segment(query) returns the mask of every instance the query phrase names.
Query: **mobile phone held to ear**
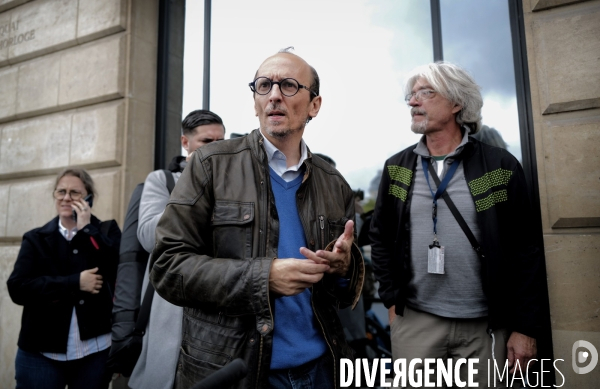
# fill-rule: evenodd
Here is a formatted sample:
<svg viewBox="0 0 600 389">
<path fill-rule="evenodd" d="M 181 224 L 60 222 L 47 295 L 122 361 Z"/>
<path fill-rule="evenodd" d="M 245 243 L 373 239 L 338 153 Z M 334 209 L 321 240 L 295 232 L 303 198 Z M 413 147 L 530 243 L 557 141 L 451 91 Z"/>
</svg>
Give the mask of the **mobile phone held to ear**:
<svg viewBox="0 0 600 389">
<path fill-rule="evenodd" d="M 92 194 L 88 194 L 84 199 L 82 199 L 88 203 L 90 208 L 92 207 L 93 203 L 93 196 Z M 77 214 L 75 210 L 72 211 L 72 216 L 73 220 L 77 221 Z"/>
</svg>

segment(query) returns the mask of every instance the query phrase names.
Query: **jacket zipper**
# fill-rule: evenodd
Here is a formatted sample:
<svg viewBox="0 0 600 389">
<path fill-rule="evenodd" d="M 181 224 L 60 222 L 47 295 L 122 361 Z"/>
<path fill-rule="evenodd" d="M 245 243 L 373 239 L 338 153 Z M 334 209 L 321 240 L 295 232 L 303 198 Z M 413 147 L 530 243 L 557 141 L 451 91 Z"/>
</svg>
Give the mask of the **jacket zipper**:
<svg viewBox="0 0 600 389">
<path fill-rule="evenodd" d="M 320 326 L 326 342 L 330 352 L 332 356 L 333 366 L 333 372 L 334 388 L 337 388 L 336 369 L 336 361 L 335 354 L 328 340 L 322 323 L 318 315 L 314 306 L 313 299 L 314 294 L 313 293 L 313 287 L 311 287 L 311 306 L 313 310 L 313 312 Z"/>
<path fill-rule="evenodd" d="M 260 222 L 259 227 L 263 235 L 259 241 L 260 246 L 259 250 L 259 254 L 264 256 L 266 254 L 267 236 L 268 238 L 267 229 L 267 221 L 270 215 L 269 201 L 268 194 L 270 190 L 269 182 L 266 178 L 262 180 L 262 197 L 263 209 L 265 209 L 268 217 L 260 218 Z M 266 172 L 263 170 L 263 174 Z"/>
<path fill-rule="evenodd" d="M 324 233 L 324 216 L 320 214 L 319 219 L 321 234 L 321 243 L 323 247 L 326 247 L 326 245 Z"/>
<path fill-rule="evenodd" d="M 262 362 L 263 342 L 263 337 L 261 334 L 260 339 L 259 353 L 258 360 L 258 367 L 257 372 L 256 383 L 255 388 L 260 389 L 259 385 L 260 377 L 261 366 Z"/>
</svg>

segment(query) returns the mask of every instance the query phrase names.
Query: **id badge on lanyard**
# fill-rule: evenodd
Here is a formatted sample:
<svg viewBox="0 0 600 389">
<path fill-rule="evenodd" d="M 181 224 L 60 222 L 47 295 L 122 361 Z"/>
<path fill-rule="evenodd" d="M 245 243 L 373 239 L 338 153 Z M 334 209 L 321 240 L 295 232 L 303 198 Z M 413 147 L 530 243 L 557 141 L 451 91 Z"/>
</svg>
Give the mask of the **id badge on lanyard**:
<svg viewBox="0 0 600 389">
<path fill-rule="evenodd" d="M 436 192 L 434 193 L 430 185 L 428 172 L 429 162 L 427 158 L 421 157 L 424 174 L 430 190 L 433 199 L 432 212 L 434 238 L 432 243 L 428 249 L 428 273 L 433 274 L 445 274 L 444 264 L 445 247 L 440 245 L 437 236 L 437 231 L 436 227 L 437 221 L 437 201 L 445 191 L 448 184 L 455 172 L 460 161 L 456 158 L 445 175 Z"/>
<path fill-rule="evenodd" d="M 428 254 L 428 273 L 433 274 L 445 274 L 444 267 L 444 254 L 445 248 L 444 246 L 440 246 L 438 241 L 434 238 L 433 244 L 429 245 Z"/>
</svg>

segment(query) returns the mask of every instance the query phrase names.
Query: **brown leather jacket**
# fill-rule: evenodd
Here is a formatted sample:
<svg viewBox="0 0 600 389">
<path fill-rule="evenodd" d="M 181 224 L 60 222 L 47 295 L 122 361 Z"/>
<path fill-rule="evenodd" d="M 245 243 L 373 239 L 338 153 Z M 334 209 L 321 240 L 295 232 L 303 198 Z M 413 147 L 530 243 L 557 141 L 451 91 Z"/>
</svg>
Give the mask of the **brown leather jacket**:
<svg viewBox="0 0 600 389">
<path fill-rule="evenodd" d="M 274 296 L 270 293 L 268 281 L 272 260 L 277 257 L 279 222 L 271 187 L 268 162 L 261 133 L 256 130 L 245 137 L 213 143 L 197 150 L 179 180 L 156 230 L 157 243 L 152 257 L 156 259 L 152 267 L 151 279 L 158 293 L 173 304 L 184 306 L 183 336 L 175 384 L 176 388 L 189 387 L 235 358 L 243 358 L 250 372 L 236 387 L 241 388 L 267 388 L 271 356 L 273 321 L 272 305 Z M 303 181 L 297 192 L 297 204 L 309 250 L 318 250 L 330 245 L 342 234 L 346 220 L 354 218 L 354 196 L 349 186 L 337 170 L 309 151 Z M 345 340 L 336 310 L 356 303 L 363 287 L 364 265 L 359 249 L 354 245 L 349 273 L 349 288 L 339 288 L 334 276 L 327 275 L 312 287 L 312 303 L 315 314 L 333 357 L 336 381 L 335 387 L 339 387 L 338 367 L 339 359 L 353 356 Z"/>
</svg>

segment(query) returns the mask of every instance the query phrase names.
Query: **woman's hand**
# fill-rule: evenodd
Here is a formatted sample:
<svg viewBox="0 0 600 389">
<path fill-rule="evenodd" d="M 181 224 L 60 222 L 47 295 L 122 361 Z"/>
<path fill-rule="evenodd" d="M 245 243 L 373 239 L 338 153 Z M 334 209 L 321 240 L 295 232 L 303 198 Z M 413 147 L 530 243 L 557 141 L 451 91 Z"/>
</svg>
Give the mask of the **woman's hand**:
<svg viewBox="0 0 600 389">
<path fill-rule="evenodd" d="M 101 275 L 97 274 L 98 270 L 98 267 L 92 268 L 94 269 L 85 270 L 80 273 L 80 290 L 94 294 L 98 294 L 101 288 L 103 283 Z"/>
<path fill-rule="evenodd" d="M 89 205 L 84 199 L 80 199 L 72 202 L 71 206 L 73 210 L 77 213 L 77 229 L 80 230 L 85 226 L 90 223 L 91 219 L 91 210 Z"/>
</svg>

